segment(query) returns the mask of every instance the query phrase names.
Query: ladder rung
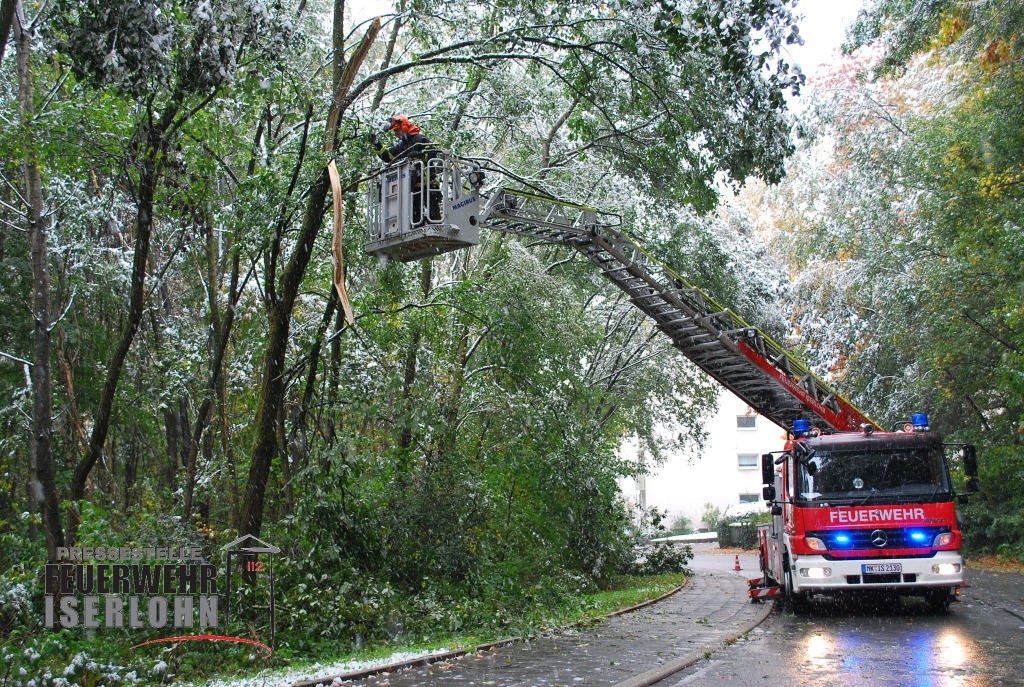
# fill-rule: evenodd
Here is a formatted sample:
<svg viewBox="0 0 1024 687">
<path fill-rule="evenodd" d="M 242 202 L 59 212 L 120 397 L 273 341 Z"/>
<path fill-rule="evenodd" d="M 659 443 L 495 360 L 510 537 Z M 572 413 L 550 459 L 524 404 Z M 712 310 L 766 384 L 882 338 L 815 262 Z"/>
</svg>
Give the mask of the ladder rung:
<svg viewBox="0 0 1024 687">
<path fill-rule="evenodd" d="M 749 369 L 749 363 L 744 362 L 736 364 L 726 365 L 720 368 L 716 368 L 715 371 L 720 373 L 736 371 Z"/>
<path fill-rule="evenodd" d="M 714 340 L 692 346 L 689 350 L 701 350 L 710 348 L 715 347 L 725 348 L 718 339 L 714 339 Z"/>
</svg>

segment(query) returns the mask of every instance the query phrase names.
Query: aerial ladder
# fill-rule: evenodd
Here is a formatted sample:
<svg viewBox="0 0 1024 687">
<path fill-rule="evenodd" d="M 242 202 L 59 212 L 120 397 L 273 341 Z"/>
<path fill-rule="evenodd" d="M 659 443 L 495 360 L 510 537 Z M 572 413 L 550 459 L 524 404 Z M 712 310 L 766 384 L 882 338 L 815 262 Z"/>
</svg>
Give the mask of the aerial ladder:
<svg viewBox="0 0 1024 687">
<path fill-rule="evenodd" d="M 484 174 L 475 163 L 438 152 L 424 160 L 406 159 L 383 169 L 369 185 L 366 252 L 381 259 L 405 262 L 478 245 L 481 227 L 572 248 L 596 265 L 605 278 L 628 295 L 633 305 L 646 314 L 684 356 L 770 421 L 788 430 L 799 417 L 823 432 L 850 431 L 878 425 L 828 386 L 782 346 L 653 257 L 623 231 L 617 216 L 534 192 L 499 187 L 483 193 Z"/>
<path fill-rule="evenodd" d="M 769 506 L 770 522 L 757 526 L 761 577 L 748 580 L 748 595 L 753 602 L 782 597 L 797 612 L 805 612 L 814 596 L 863 595 L 879 591 L 921 597 L 934 609 L 943 613 L 958 598 L 963 582 L 962 538 L 955 506 L 978 490 L 976 450 L 972 445 L 948 444 L 930 430 L 927 415 L 920 413 L 886 431 L 834 391 L 774 340 L 657 260 L 622 230 L 619 217 L 538 193 L 501 187 L 483 193 L 483 172 L 472 162 L 438 153 L 423 160 L 406 160 L 383 170 L 370 186 L 367 252 L 384 260 L 408 261 L 476 245 L 483 227 L 569 248 L 583 255 L 666 335 L 683 355 L 759 413 L 788 432 L 784 449 L 761 455 L 763 495 Z M 958 495 L 950 480 L 946 448 L 960 448 L 965 477 L 965 493 Z"/>
</svg>

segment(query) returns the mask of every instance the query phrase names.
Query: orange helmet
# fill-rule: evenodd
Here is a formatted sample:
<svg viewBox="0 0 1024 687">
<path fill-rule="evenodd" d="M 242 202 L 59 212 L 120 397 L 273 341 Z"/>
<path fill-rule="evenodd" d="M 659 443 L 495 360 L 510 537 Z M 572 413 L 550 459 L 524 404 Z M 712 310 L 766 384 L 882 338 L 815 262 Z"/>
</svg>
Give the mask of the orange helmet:
<svg viewBox="0 0 1024 687">
<path fill-rule="evenodd" d="M 399 115 L 391 118 L 388 129 L 399 134 L 413 135 L 418 134 L 421 132 L 419 128 L 414 125 L 406 116 Z"/>
</svg>

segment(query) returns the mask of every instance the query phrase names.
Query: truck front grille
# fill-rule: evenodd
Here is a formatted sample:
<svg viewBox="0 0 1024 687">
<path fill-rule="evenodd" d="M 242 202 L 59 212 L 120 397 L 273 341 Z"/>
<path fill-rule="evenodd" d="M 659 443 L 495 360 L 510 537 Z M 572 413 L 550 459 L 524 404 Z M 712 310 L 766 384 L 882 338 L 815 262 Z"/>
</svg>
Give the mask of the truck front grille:
<svg viewBox="0 0 1024 687">
<path fill-rule="evenodd" d="M 883 575 L 870 575 L 866 576 L 856 575 L 846 575 L 846 583 L 850 585 L 871 584 L 896 584 L 901 582 L 906 583 L 916 583 L 917 574 L 885 574 Z"/>
<path fill-rule="evenodd" d="M 837 553 L 847 550 L 879 550 L 883 551 L 891 549 L 931 549 L 935 536 L 941 533 L 950 531 L 950 527 L 911 527 L 909 528 L 872 528 L 808 532 L 807 536 L 817 537 L 825 542 L 828 551 Z M 877 544 L 880 540 L 885 542 L 881 545 Z"/>
</svg>

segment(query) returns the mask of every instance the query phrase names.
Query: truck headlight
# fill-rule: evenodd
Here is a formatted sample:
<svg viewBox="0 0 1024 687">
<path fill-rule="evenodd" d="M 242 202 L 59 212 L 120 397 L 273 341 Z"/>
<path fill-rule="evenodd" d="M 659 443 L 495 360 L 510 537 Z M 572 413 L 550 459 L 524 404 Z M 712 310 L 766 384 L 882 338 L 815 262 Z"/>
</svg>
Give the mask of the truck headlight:
<svg viewBox="0 0 1024 687">
<path fill-rule="evenodd" d="M 950 531 L 945 533 L 940 533 L 934 538 L 933 545 L 937 547 L 942 546 L 946 546 L 952 543 L 953 539 L 953 535 Z"/>
<path fill-rule="evenodd" d="M 823 540 L 817 537 L 806 537 L 806 543 L 808 547 L 812 550 L 817 551 L 826 551 L 827 548 Z"/>
<path fill-rule="evenodd" d="M 813 579 L 820 579 L 830 577 L 832 573 L 831 568 L 813 567 L 809 568 L 800 568 L 799 573 L 801 577 L 805 577 Z"/>
<path fill-rule="evenodd" d="M 932 570 L 933 574 L 948 575 L 959 574 L 961 571 L 961 564 L 957 563 L 945 563 L 941 564 L 932 565 Z"/>
</svg>

